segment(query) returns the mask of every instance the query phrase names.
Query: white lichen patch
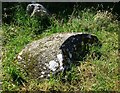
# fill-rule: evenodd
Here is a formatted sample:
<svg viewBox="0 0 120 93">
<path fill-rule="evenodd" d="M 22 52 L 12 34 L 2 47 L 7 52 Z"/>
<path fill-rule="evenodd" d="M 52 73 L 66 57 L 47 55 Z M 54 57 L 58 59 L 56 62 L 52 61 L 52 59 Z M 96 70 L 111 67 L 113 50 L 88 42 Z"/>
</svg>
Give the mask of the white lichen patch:
<svg viewBox="0 0 120 93">
<path fill-rule="evenodd" d="M 50 70 L 55 71 L 59 65 L 58 64 L 56 61 L 53 60 L 49 62 L 49 66 L 48 66 Z"/>
<path fill-rule="evenodd" d="M 48 74 L 48 77 L 50 77 L 50 74 Z"/>
<path fill-rule="evenodd" d="M 62 64 L 63 58 L 62 54 L 58 54 L 57 57 L 57 58 L 60 63 L 61 66 Z"/>
<path fill-rule="evenodd" d="M 42 78 L 45 76 L 43 75 L 39 76 Z"/>
<path fill-rule="evenodd" d="M 41 74 L 45 74 L 46 73 L 42 71 Z"/>
<path fill-rule="evenodd" d="M 63 65 L 63 58 L 62 54 L 58 54 L 57 57 L 58 60 L 60 65 L 59 70 L 64 70 Z"/>
</svg>

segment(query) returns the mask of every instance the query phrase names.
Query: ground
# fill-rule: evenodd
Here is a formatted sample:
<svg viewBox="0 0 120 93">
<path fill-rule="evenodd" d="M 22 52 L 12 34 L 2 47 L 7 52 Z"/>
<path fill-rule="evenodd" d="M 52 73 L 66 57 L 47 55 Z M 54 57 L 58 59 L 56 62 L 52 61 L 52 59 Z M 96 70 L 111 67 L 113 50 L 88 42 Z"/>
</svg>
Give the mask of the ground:
<svg viewBox="0 0 120 93">
<path fill-rule="evenodd" d="M 25 11 L 21 11 L 21 7 L 19 7 L 16 12 L 14 18 L 15 16 L 15 20 L 9 25 L 3 24 L 4 38 L 4 51 L 3 62 L 4 69 L 3 67 L 4 72 L 3 85 L 2 83 L 3 90 L 10 91 L 16 91 L 14 90 L 20 91 L 20 90 L 24 91 L 29 90 L 27 91 L 39 90 L 48 91 L 52 90 L 61 91 L 120 91 L 118 87 L 119 83 L 118 78 L 119 77 L 118 70 L 118 57 L 119 59 L 118 52 L 118 32 L 120 28 L 120 24 L 115 15 L 114 15 L 109 11 L 95 11 L 95 9 L 86 9 L 79 11 L 74 10 L 68 20 L 63 18 L 62 20 L 56 19 L 55 15 L 54 14 L 50 20 L 51 20 L 51 24 L 52 25 L 47 28 L 43 29 L 41 26 L 39 21 L 35 18 L 31 18 L 28 16 L 23 16 L 25 13 Z M 29 77 L 26 77 L 26 73 L 22 73 L 17 65 L 17 61 L 16 58 L 18 54 L 27 44 L 31 42 L 55 33 L 63 33 L 66 32 L 84 32 L 96 35 L 102 43 L 102 47 L 99 51 L 103 54 L 102 55 L 100 59 L 99 59 L 94 58 L 93 60 L 89 54 L 85 60 L 79 63 L 82 63 L 77 67 L 73 67 L 71 71 L 66 74 L 68 74 L 67 78 L 64 83 L 60 80 L 60 76 L 56 78 L 52 77 L 49 81 L 40 81 L 36 79 L 29 79 Z M 24 78 L 28 83 L 21 83 L 24 85 L 20 85 L 19 82 L 18 78 L 20 78 L 20 77 Z M 17 78 L 14 77 L 15 74 Z M 77 15 L 75 14 L 77 11 Z"/>
</svg>

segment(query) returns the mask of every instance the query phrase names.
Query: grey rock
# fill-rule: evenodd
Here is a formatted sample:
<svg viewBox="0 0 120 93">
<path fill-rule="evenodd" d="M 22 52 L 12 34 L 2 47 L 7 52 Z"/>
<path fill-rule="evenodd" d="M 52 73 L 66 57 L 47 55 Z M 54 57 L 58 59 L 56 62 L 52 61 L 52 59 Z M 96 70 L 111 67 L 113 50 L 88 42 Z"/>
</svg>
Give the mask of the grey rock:
<svg viewBox="0 0 120 93">
<path fill-rule="evenodd" d="M 63 61 L 62 56 L 62 54 L 61 49 L 59 49 L 63 42 L 69 37 L 73 35 L 77 34 L 79 33 L 57 33 L 39 40 L 31 42 L 30 44 L 26 45 L 24 49 L 19 53 L 17 57 L 18 61 L 18 63 L 23 71 L 25 71 L 33 78 L 45 78 L 49 77 L 51 73 L 54 74 L 60 71 L 64 70 L 62 62 Z"/>
<path fill-rule="evenodd" d="M 48 10 L 42 5 L 37 3 L 32 3 L 34 4 L 28 4 L 26 10 L 29 15 L 30 13 L 31 18 L 33 16 L 38 16 L 45 17 L 49 16 Z"/>
<path fill-rule="evenodd" d="M 90 34 L 80 33 L 58 33 L 46 37 L 36 41 L 34 41 L 29 44 L 19 53 L 17 57 L 18 61 L 19 64 L 22 69 L 28 73 L 31 77 L 36 78 L 49 78 L 51 74 L 54 75 L 59 72 L 64 72 L 67 70 L 71 68 L 71 64 L 76 64 L 76 62 L 80 61 L 84 58 L 87 53 L 89 53 L 89 46 L 90 46 L 94 44 L 96 46 L 100 46 L 99 44 L 100 42 L 96 36 Z"/>
</svg>

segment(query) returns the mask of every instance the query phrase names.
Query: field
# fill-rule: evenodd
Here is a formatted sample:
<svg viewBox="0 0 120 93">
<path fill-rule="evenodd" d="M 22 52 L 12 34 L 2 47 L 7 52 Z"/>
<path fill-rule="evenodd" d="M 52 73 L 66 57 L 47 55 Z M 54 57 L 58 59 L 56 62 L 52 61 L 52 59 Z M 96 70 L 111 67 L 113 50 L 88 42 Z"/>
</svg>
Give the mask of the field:
<svg viewBox="0 0 120 93">
<path fill-rule="evenodd" d="M 2 26 L 3 34 L 3 58 L 2 62 L 3 70 L 3 83 L 2 85 L 3 91 L 39 91 L 37 90 L 44 91 L 54 91 L 52 90 L 59 91 L 108 91 L 120 91 L 119 86 L 119 82 L 118 77 L 120 77 L 120 76 L 118 72 L 118 58 L 119 60 L 118 51 L 118 33 L 120 30 L 120 24 L 118 20 L 117 19 L 118 16 L 112 14 L 111 11 L 103 10 L 105 11 L 100 10 L 98 11 L 94 9 L 86 9 L 78 11 L 76 8 L 73 12 L 68 18 L 67 20 L 66 18 L 58 19 L 55 14 L 50 19 L 51 26 L 44 28 L 41 21 L 38 21 L 38 18 L 34 17 L 30 18 L 20 6 L 17 6 L 14 17 L 14 21 L 13 21 L 9 24 L 5 24 L 4 22 Z M 17 64 L 16 56 L 27 44 L 31 42 L 52 34 L 55 33 L 60 33 L 62 32 L 84 32 L 94 34 L 97 36 L 102 43 L 102 47 L 99 51 L 103 54 L 102 55 L 100 59 L 94 58 L 93 60 L 90 55 L 85 60 L 81 62 L 80 66 L 76 67 L 73 67 L 71 71 L 68 72 L 68 78 L 72 79 L 71 80 L 70 82 L 67 81 L 63 83 L 60 79 L 60 77 L 56 77 L 58 78 L 53 77 L 49 80 L 43 81 L 33 80 L 35 79 L 29 79 L 29 77 L 25 77 L 25 73 L 21 71 Z M 25 79 L 28 83 L 24 83 L 20 84 L 18 78 L 21 77 Z"/>
</svg>

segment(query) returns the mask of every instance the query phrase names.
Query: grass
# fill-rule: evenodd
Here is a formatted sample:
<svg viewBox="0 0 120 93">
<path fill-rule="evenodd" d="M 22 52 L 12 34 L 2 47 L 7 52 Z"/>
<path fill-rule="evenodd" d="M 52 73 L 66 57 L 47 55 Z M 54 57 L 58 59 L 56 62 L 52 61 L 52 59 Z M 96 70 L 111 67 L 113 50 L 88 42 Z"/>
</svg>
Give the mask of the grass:
<svg viewBox="0 0 120 93">
<path fill-rule="evenodd" d="M 4 72 L 3 81 L 3 91 L 34 91 L 32 90 L 50 91 L 54 90 L 59 91 L 120 91 L 118 88 L 119 83 L 118 78 L 119 77 L 118 70 L 118 32 L 120 29 L 120 24 L 112 13 L 107 11 L 93 11 L 90 9 L 88 9 L 77 11 L 77 15 L 74 14 L 75 12 L 70 16 L 68 21 L 67 21 L 63 18 L 62 20 L 56 19 L 55 15 L 51 17 L 51 26 L 45 29 L 44 30 L 41 24 L 40 26 L 41 22 L 36 18 L 31 18 L 27 15 L 25 13 L 19 6 L 16 7 L 18 7 L 15 12 L 15 17 L 14 15 L 15 20 L 8 25 L 9 24 L 3 24 L 2 29 L 3 27 L 4 35 L 4 43 L 3 41 L 4 49 L 3 58 L 2 63 Z M 93 34 L 95 34 L 99 39 L 102 43 L 102 48 L 98 51 L 101 51 L 102 55 L 100 59 L 92 59 L 90 54 L 85 61 L 81 62 L 80 66 L 76 67 L 73 67 L 72 70 L 67 73 L 68 78 L 70 78 L 70 82 L 67 81 L 63 83 L 60 79 L 60 75 L 58 78 L 53 77 L 49 80 L 41 81 L 35 80 L 28 77 L 26 77 L 26 73 L 22 72 L 17 64 L 16 56 L 27 44 L 33 41 L 55 33 L 61 33 L 63 32 L 85 32 Z M 19 80 L 20 77 L 24 78 L 28 83 L 24 83 L 23 86 L 21 84 Z"/>
</svg>

